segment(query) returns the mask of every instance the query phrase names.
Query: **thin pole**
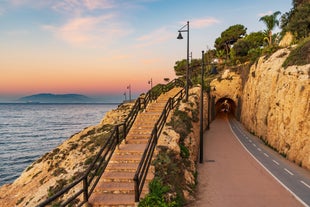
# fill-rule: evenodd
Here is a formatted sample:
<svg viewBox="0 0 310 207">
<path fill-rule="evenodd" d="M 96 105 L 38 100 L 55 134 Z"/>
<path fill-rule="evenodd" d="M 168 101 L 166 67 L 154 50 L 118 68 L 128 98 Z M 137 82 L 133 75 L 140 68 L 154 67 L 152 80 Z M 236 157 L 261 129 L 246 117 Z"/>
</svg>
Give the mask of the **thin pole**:
<svg viewBox="0 0 310 207">
<path fill-rule="evenodd" d="M 189 21 L 187 21 L 187 64 L 186 79 L 186 101 L 188 101 L 189 85 Z"/>
<path fill-rule="evenodd" d="M 204 69 L 205 65 L 204 60 L 204 51 L 202 51 L 202 60 L 201 77 L 201 86 L 200 103 L 200 163 L 203 163 L 203 98 L 204 82 Z"/>
</svg>

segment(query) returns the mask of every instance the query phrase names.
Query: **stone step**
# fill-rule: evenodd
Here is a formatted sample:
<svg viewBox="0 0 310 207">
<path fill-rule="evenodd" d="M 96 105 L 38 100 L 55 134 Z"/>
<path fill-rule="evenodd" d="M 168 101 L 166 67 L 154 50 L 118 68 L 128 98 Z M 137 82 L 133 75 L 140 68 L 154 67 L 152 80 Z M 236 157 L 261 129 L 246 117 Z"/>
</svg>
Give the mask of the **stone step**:
<svg viewBox="0 0 310 207">
<path fill-rule="evenodd" d="M 137 168 L 139 163 L 138 162 L 136 163 L 109 163 L 105 171 L 108 172 L 135 172 Z"/>
<path fill-rule="evenodd" d="M 102 175 L 101 180 L 104 182 L 126 182 L 130 183 L 133 182 L 133 177 L 134 179 L 135 172 L 106 172 Z M 146 175 L 146 180 L 151 180 L 153 177 L 154 176 L 150 173 L 148 173 L 147 177 Z M 149 172 L 151 172 L 150 170 Z"/>
<path fill-rule="evenodd" d="M 113 157 L 110 161 L 110 163 L 139 163 L 141 159 L 142 155 L 142 153 L 136 154 L 136 153 L 134 154 L 124 154 L 122 155 L 118 154 L 114 154 Z"/>
<path fill-rule="evenodd" d="M 120 182 L 99 182 L 98 184 L 95 192 L 107 193 L 120 194 L 133 194 L 135 193 L 134 188 L 134 183 Z M 143 192 L 144 194 L 148 193 L 148 187 L 147 188 L 143 188 Z M 150 180 L 146 180 L 145 182 L 145 186 L 148 186 L 148 182 L 149 184 Z"/>
<path fill-rule="evenodd" d="M 107 171 L 106 173 L 105 171 L 101 178 L 102 181 L 105 182 L 129 182 L 127 183 L 133 182 L 133 180 L 135 172 L 112 172 Z"/>
<path fill-rule="evenodd" d="M 135 196 L 132 192 L 132 194 L 116 194 L 112 193 L 108 194 L 103 194 L 100 192 L 94 192 L 91 196 L 89 200 L 89 201 L 92 205 L 90 206 L 95 207 L 105 207 L 112 206 L 131 207 L 135 207 Z"/>
<path fill-rule="evenodd" d="M 120 155 L 139 154 L 142 154 L 144 151 L 146 147 L 146 144 L 124 144 L 122 143 L 119 147 L 119 149 L 115 150 L 115 154 Z"/>
<path fill-rule="evenodd" d="M 138 139 L 131 139 L 127 140 L 127 143 L 130 144 L 147 144 L 149 140 L 149 138 L 142 138 Z"/>
</svg>

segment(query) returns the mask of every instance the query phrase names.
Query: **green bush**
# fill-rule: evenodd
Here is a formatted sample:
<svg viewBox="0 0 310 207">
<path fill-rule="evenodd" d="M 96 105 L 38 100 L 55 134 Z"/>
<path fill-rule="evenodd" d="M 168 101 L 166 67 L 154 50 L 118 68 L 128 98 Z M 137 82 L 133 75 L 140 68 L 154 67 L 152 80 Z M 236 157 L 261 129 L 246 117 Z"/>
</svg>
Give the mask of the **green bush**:
<svg viewBox="0 0 310 207">
<path fill-rule="evenodd" d="M 180 155 L 181 157 L 186 159 L 189 158 L 190 153 L 188 148 L 182 144 L 180 144 Z"/>
<path fill-rule="evenodd" d="M 301 42 L 290 54 L 283 64 L 283 67 L 286 68 L 289 66 L 296 65 L 305 65 L 310 63 L 310 38 L 307 38 Z"/>
<path fill-rule="evenodd" d="M 154 207 L 152 206 L 161 207 L 172 207 L 177 206 L 177 205 L 176 201 L 174 201 L 167 203 L 165 196 L 170 190 L 169 186 L 164 186 L 162 181 L 158 178 L 154 178 L 149 184 L 149 188 L 150 192 L 139 204 L 139 207 Z"/>
</svg>

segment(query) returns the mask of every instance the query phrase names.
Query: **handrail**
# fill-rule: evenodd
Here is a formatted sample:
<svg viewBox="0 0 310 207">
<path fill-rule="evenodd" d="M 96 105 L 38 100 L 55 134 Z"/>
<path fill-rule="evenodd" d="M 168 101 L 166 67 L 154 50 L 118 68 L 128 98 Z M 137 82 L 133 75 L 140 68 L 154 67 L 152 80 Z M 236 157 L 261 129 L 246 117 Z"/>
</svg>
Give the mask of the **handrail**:
<svg viewBox="0 0 310 207">
<path fill-rule="evenodd" d="M 147 144 L 147 146 L 143 154 L 134 177 L 135 197 L 135 202 L 139 202 L 141 193 L 143 189 L 143 188 L 147 175 L 152 159 L 152 158 L 158 139 L 165 124 L 168 116 L 171 110 L 178 104 L 180 100 L 182 100 L 185 95 L 185 91 L 183 88 L 181 91 L 172 98 L 170 98 L 165 106 L 161 115 L 155 125 L 150 138 Z"/>
<path fill-rule="evenodd" d="M 141 109 L 145 109 L 149 102 L 157 99 L 160 94 L 167 91 L 169 84 L 169 88 L 176 86 L 180 86 L 184 85 L 182 81 L 175 79 L 166 85 L 161 85 L 153 90 L 149 90 L 144 97 L 140 97 L 136 100 L 134 105 L 132 109 L 123 123 L 114 126 L 110 136 L 99 151 L 91 164 L 83 175 L 75 180 L 70 184 L 55 194 L 39 204 L 38 207 L 43 207 L 48 205 L 52 205 L 53 202 L 57 202 L 57 206 L 61 207 L 74 204 L 79 207 L 86 203 L 93 192 L 99 180 L 104 172 L 113 153 L 117 146 L 125 139 L 137 116 Z M 75 193 L 71 197 L 64 201 L 59 201 L 59 199 L 75 188 Z M 81 196 L 83 196 L 83 200 L 80 202 Z"/>
</svg>

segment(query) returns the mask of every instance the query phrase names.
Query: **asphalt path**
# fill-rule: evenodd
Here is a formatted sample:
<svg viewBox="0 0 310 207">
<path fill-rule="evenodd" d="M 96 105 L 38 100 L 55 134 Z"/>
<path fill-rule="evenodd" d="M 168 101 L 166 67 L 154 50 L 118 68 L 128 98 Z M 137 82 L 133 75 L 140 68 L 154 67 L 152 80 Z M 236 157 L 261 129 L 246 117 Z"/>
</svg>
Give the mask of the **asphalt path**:
<svg viewBox="0 0 310 207">
<path fill-rule="evenodd" d="M 258 138 L 250 133 L 244 128 L 242 124 L 235 119 L 230 116 L 229 121 L 231 129 L 235 136 L 242 145 L 259 164 L 266 170 L 285 188 L 298 200 L 305 206 L 310 206 L 310 172 L 289 161 L 273 150 L 269 147 L 265 145 L 263 141 Z"/>
</svg>

